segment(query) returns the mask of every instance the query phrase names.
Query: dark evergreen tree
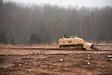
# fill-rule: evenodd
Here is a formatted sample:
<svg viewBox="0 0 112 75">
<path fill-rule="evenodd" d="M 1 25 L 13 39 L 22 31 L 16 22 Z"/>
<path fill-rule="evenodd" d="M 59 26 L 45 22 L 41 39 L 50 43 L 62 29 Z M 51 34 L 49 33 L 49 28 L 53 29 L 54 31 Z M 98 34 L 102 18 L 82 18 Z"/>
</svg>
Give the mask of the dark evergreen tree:
<svg viewBox="0 0 112 75">
<path fill-rule="evenodd" d="M 38 44 L 42 43 L 41 38 L 39 35 L 40 34 L 34 33 L 32 35 L 31 33 L 30 39 L 30 43 L 33 44 Z"/>
<path fill-rule="evenodd" d="M 0 35 L 0 43 L 7 44 L 7 39 L 4 33 L 1 32 Z"/>
</svg>

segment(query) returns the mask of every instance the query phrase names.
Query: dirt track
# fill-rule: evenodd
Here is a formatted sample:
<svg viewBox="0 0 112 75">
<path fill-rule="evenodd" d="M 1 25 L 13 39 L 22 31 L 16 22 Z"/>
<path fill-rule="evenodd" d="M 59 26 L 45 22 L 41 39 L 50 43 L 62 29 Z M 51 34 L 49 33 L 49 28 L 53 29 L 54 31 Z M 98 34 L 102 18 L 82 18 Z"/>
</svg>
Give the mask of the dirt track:
<svg viewBox="0 0 112 75">
<path fill-rule="evenodd" d="M 13 46 L 11 45 L 1 45 L 0 48 L 0 75 L 112 75 L 112 60 L 110 60 L 109 55 L 111 56 L 112 54 L 112 46 L 96 46 L 103 50 L 99 51 L 90 51 L 72 50 L 48 50 L 51 48 L 55 48 L 59 47 L 55 45 L 49 46 L 51 45 L 31 45 L 33 46 L 20 45 L 22 46 L 18 45 Z M 48 48 L 47 50 L 43 50 L 46 48 Z M 40 48 L 41 48 L 41 50 L 37 50 Z"/>
</svg>

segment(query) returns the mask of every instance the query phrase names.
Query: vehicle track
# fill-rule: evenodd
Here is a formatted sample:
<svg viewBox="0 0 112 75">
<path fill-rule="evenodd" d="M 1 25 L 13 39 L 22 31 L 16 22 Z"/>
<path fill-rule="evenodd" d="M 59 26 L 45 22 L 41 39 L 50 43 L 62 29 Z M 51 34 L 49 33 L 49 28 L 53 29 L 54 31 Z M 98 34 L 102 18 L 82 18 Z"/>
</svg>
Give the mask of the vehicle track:
<svg viewBox="0 0 112 75">
<path fill-rule="evenodd" d="M 17 45 L 9 47 L 8 46 L 4 47 L 0 47 L 0 54 L 18 54 L 22 55 L 27 54 L 31 54 L 35 53 L 33 54 L 37 53 L 52 54 L 61 54 L 65 53 L 63 54 L 76 53 L 100 53 L 98 54 L 103 53 L 111 53 L 112 55 L 112 45 L 104 45 L 106 46 L 102 45 L 96 45 L 93 47 L 98 48 L 98 50 L 96 49 L 91 50 L 93 51 L 86 51 L 83 49 L 59 49 L 58 45 L 53 46 L 55 45 L 51 45 L 39 46 L 41 45 L 30 46 L 24 45 L 26 46 L 15 46 Z"/>
<path fill-rule="evenodd" d="M 8 49 L 12 50 L 10 49 L 21 50 L 52 50 L 55 51 L 53 50 L 60 51 L 87 51 L 83 49 L 65 49 L 53 48 L 6 48 L 4 49 Z M 103 50 L 94 49 L 91 51 L 112 51 L 111 49 Z"/>
<path fill-rule="evenodd" d="M 0 51 L 0 55 L 15 55 L 15 54 L 19 55 L 23 55 L 36 54 L 72 54 L 83 53 L 87 53 L 98 54 L 107 53 L 112 54 L 112 50 L 110 51 L 88 51 L 74 50 L 32 50 L 18 49 L 1 49 Z"/>
</svg>

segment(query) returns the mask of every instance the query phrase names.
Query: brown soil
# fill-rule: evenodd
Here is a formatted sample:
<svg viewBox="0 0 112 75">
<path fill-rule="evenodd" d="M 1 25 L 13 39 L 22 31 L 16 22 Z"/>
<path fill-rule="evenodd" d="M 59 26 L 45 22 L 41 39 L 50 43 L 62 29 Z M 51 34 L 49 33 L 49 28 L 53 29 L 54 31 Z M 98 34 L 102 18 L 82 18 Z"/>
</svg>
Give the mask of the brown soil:
<svg viewBox="0 0 112 75">
<path fill-rule="evenodd" d="M 98 51 L 92 51 L 74 50 L 52 50 L 49 48 L 58 48 L 58 46 L 56 45 L 21 45 L 0 45 L 0 75 L 112 75 L 112 60 L 109 59 L 112 59 L 108 57 L 108 55 L 112 56 L 112 46 L 97 46 L 102 49 L 102 50 Z M 48 48 L 46 51 L 45 48 Z M 103 49 L 108 49 L 106 50 Z M 42 49 L 39 49 L 40 48 Z"/>
</svg>

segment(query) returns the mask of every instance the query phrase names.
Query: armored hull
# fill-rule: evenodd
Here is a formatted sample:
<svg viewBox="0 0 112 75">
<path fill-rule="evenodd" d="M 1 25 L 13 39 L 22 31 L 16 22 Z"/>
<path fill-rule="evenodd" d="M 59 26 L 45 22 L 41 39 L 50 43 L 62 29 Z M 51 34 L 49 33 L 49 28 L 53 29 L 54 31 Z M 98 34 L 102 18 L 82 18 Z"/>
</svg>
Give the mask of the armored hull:
<svg viewBox="0 0 112 75">
<path fill-rule="evenodd" d="M 73 48 L 71 49 L 77 48 L 78 49 L 82 49 L 82 48 L 86 50 L 92 50 L 93 44 L 94 43 L 90 43 L 81 38 L 75 36 L 75 37 L 66 38 L 64 37 L 59 39 L 58 42 L 60 49 L 67 49 L 71 48 L 69 49 Z"/>
</svg>

